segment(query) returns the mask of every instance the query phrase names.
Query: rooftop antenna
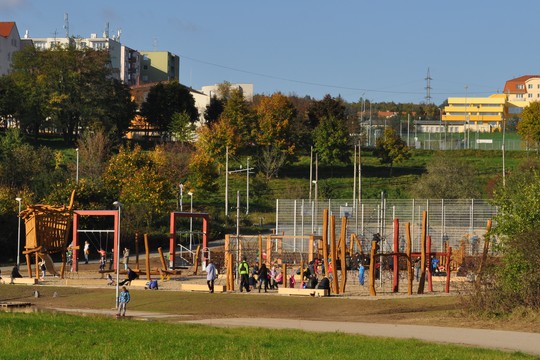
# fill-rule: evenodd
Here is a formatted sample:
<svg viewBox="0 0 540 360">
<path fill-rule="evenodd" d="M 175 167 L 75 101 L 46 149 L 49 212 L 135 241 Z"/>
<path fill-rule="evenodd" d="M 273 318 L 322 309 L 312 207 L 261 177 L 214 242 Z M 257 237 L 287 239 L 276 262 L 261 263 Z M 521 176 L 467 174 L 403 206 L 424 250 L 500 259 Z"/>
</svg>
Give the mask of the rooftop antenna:
<svg viewBox="0 0 540 360">
<path fill-rule="evenodd" d="M 64 16 L 64 27 L 63 27 L 65 31 L 66 38 L 69 38 L 69 22 L 68 13 L 65 13 Z"/>
<path fill-rule="evenodd" d="M 431 90 L 432 89 L 430 85 L 430 83 L 432 79 L 430 75 L 430 71 L 429 66 L 427 70 L 427 75 L 425 79 L 426 81 L 426 88 L 425 86 L 426 92 L 426 97 L 425 95 L 426 104 L 430 104 L 432 103 Z"/>
</svg>

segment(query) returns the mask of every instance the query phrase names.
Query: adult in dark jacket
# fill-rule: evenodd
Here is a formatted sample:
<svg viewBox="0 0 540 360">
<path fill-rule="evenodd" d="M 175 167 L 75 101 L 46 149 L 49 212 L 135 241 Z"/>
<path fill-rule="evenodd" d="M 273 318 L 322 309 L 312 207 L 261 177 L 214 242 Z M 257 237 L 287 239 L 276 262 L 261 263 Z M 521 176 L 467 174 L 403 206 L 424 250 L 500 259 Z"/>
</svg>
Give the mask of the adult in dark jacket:
<svg viewBox="0 0 540 360">
<path fill-rule="evenodd" d="M 138 278 L 138 274 L 134 272 L 131 268 L 128 267 L 127 275 L 127 279 L 126 279 L 119 283 L 119 286 L 121 286 L 129 282 L 129 283 L 133 280 L 137 279 Z"/>
<path fill-rule="evenodd" d="M 329 279 L 326 275 L 320 282 L 317 288 L 320 289 L 326 289 L 330 290 L 330 286 Z"/>
<path fill-rule="evenodd" d="M 261 266 L 261 267 L 258 272 L 259 285 L 258 289 L 260 293 L 261 290 L 261 287 L 264 282 L 264 292 L 267 292 L 268 286 L 268 269 L 264 263 Z"/>
</svg>

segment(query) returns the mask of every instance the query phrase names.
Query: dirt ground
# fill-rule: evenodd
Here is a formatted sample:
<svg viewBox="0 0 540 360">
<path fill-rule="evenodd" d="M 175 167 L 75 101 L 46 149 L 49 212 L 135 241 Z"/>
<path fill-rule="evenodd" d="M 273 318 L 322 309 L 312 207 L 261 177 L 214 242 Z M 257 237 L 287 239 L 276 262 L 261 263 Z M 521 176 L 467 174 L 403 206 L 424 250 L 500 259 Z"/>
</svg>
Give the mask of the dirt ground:
<svg viewBox="0 0 540 360">
<path fill-rule="evenodd" d="M 383 282 L 377 281 L 376 285 L 377 297 L 370 296 L 367 284 L 361 287 L 354 272 L 350 272 L 345 293 L 323 298 L 318 298 L 278 295 L 274 289 L 265 294 L 254 291 L 248 294 L 237 291 L 224 293 L 184 292 L 178 291 L 182 283 L 206 284 L 205 274 L 194 275 L 191 268 L 168 281 L 159 281 L 160 291 L 153 291 L 135 287 L 131 289 L 134 300 L 131 305 L 132 310 L 166 313 L 181 316 L 188 316 L 193 319 L 258 317 L 379 323 L 396 324 L 427 325 L 524 331 L 540 333 L 540 316 L 528 316 L 523 318 L 499 320 L 475 317 L 464 312 L 462 299 L 469 285 L 463 278 L 453 278 L 450 295 L 445 293 L 443 278 L 434 278 L 432 293 L 427 288 L 424 295 L 416 295 L 418 283 L 414 282 L 413 295 L 407 295 L 407 282 L 402 280 L 398 295 L 391 291 L 391 279 L 383 273 Z M 40 308 L 109 309 L 115 304 L 115 287 L 106 285 L 106 279 L 101 279 L 97 263 L 81 264 L 78 273 L 66 272 L 64 281 L 57 277 L 48 276 L 37 285 L 0 285 L 0 301 L 28 301 Z M 150 269 L 161 267 L 159 257 L 152 257 Z M 216 281 L 216 285 L 225 285 L 225 280 L 222 276 Z M 10 270 L 5 268 L 1 271 L 5 276 Z M 27 276 L 25 268 L 21 268 L 22 275 Z M 36 290 L 41 294 L 38 298 L 34 296 Z M 152 275 L 153 279 L 159 279 L 159 275 Z M 142 261 L 139 267 L 144 268 Z M 131 264 L 135 269 L 137 264 Z"/>
</svg>

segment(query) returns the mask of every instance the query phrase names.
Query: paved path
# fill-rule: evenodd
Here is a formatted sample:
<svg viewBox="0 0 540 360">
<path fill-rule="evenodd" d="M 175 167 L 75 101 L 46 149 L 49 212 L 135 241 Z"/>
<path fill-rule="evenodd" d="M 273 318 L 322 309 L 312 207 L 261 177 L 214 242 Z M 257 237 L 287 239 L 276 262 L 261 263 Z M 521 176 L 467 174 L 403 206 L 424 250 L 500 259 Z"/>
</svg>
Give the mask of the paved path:
<svg viewBox="0 0 540 360">
<path fill-rule="evenodd" d="M 448 343 L 509 351 L 517 351 L 540 356 L 540 333 L 533 333 L 477 329 L 411 325 L 374 324 L 370 323 L 296 320 L 287 319 L 237 318 L 235 319 L 210 319 L 189 321 L 185 322 L 224 327 L 261 327 L 279 329 L 296 329 L 319 332 L 339 332 L 380 337 L 403 338 L 407 339 L 412 338 L 431 342 Z"/>
</svg>

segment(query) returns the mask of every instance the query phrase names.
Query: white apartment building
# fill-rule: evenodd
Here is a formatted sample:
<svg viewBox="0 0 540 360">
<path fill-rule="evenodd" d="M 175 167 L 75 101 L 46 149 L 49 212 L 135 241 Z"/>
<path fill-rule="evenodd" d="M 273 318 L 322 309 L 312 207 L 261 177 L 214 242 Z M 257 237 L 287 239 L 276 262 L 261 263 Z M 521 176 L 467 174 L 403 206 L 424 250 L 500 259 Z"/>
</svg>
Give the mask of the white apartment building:
<svg viewBox="0 0 540 360">
<path fill-rule="evenodd" d="M 29 38 L 26 33 L 24 39 L 31 39 L 36 49 L 45 50 L 57 47 L 64 47 L 73 46 L 78 49 L 83 50 L 83 49 L 104 50 L 108 51 L 111 63 L 111 69 L 115 78 L 130 86 L 139 84 L 140 80 L 140 74 L 141 54 L 137 51 L 121 44 L 119 40 L 119 35 L 110 37 L 105 32 L 101 37 L 94 33 L 87 38 L 70 37 Z"/>
</svg>

